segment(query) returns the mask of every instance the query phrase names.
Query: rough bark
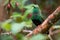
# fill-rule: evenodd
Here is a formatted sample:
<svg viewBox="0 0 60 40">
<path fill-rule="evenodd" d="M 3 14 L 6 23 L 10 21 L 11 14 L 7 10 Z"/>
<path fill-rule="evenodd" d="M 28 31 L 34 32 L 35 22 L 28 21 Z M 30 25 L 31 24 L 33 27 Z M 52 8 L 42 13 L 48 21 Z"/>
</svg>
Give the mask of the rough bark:
<svg viewBox="0 0 60 40">
<path fill-rule="evenodd" d="M 3 9 L 3 5 L 5 1 L 6 0 L 0 0 L 0 22 L 4 20 L 3 15 L 4 17 Z"/>
</svg>

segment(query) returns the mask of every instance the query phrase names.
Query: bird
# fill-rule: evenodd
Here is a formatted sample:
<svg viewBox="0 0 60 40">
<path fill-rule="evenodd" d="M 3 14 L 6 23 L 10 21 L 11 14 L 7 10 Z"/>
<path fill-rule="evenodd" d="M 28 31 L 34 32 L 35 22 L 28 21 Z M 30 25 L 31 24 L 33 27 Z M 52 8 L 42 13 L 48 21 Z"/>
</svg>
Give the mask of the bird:
<svg viewBox="0 0 60 40">
<path fill-rule="evenodd" d="M 39 7 L 35 6 L 32 7 L 34 7 L 33 10 L 32 15 L 32 19 L 33 23 L 37 26 L 41 24 L 44 20 L 40 14 L 41 14 L 41 10 L 40 12 Z"/>
</svg>

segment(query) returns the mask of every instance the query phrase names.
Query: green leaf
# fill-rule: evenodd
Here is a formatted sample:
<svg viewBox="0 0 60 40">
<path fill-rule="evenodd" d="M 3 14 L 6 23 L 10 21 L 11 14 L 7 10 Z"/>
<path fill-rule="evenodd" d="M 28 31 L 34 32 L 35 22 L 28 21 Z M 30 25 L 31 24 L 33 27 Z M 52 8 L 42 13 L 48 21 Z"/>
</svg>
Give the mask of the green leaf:
<svg viewBox="0 0 60 40">
<path fill-rule="evenodd" d="M 9 31 L 11 30 L 11 24 L 12 20 L 10 19 L 8 20 L 7 20 L 1 24 L 1 26 L 4 30 Z"/>
<path fill-rule="evenodd" d="M 13 37 L 10 35 L 0 35 L 0 40 L 13 40 Z"/>
<path fill-rule="evenodd" d="M 21 17 L 21 13 L 16 12 L 13 12 L 12 16 L 11 14 L 11 17 L 16 18 L 17 17 Z"/>
<path fill-rule="evenodd" d="M 17 34 L 18 33 L 25 27 L 26 23 L 25 22 L 17 23 L 16 22 L 12 23 L 11 27 L 12 25 L 11 31 L 13 34 Z"/>
<path fill-rule="evenodd" d="M 38 34 L 36 35 L 35 35 L 29 38 L 24 36 L 23 35 L 22 40 L 49 40 L 48 35 L 44 34 Z"/>
<path fill-rule="evenodd" d="M 17 39 L 19 40 L 23 40 L 24 36 L 23 34 L 19 33 L 17 34 L 16 35 Z"/>
<path fill-rule="evenodd" d="M 29 39 L 32 40 L 49 40 L 48 35 L 44 34 L 38 34 L 33 36 Z"/>
</svg>

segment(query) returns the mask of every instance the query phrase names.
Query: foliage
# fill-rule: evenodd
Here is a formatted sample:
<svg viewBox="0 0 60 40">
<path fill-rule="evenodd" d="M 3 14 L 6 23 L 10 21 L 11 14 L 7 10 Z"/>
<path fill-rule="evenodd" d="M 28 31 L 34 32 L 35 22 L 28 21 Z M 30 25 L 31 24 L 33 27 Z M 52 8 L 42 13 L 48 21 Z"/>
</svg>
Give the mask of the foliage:
<svg viewBox="0 0 60 40">
<path fill-rule="evenodd" d="M 11 0 L 11 4 L 13 8 L 15 8 L 15 4 L 17 2 L 19 3 L 19 6 L 18 6 L 20 9 L 25 8 L 26 9 L 24 13 L 24 15 L 22 15 L 22 12 L 19 13 L 19 12 L 13 12 L 11 16 L 10 19 L 6 20 L 3 22 L 1 23 L 1 28 L 6 31 L 5 32 L 11 32 L 12 33 L 12 35 L 6 35 L 6 34 L 0 35 L 0 38 L 1 40 L 14 40 L 13 36 L 16 36 L 17 37 L 17 40 L 49 40 L 48 35 L 47 34 L 42 34 L 41 33 L 36 35 L 33 35 L 31 38 L 26 37 L 26 35 L 24 33 L 20 32 L 24 30 L 24 28 L 33 28 L 34 25 L 33 25 L 32 20 L 30 19 L 35 18 L 41 20 L 41 18 L 40 17 L 43 17 L 41 16 L 41 10 L 40 10 L 38 5 L 32 4 L 31 5 L 27 5 L 27 6 L 24 5 L 27 0 Z M 38 15 L 37 16 L 34 16 L 35 13 L 37 12 Z M 8 0 L 6 0 L 6 3 L 4 5 L 6 5 L 8 3 Z M 55 28 L 58 28 L 59 27 L 60 28 L 60 26 L 55 26 Z M 32 18 L 31 15 L 29 16 L 29 14 L 32 14 Z M 37 9 L 34 9 L 35 6 Z M 29 19 L 28 17 L 30 17 Z M 37 16 L 39 16 L 37 17 Z M 28 34 L 26 33 L 26 34 Z M 14 35 L 12 36 L 12 35 Z M 34 13 L 34 14 L 33 14 Z M 34 17 L 33 16 L 34 16 Z"/>
<path fill-rule="evenodd" d="M 7 34 L 0 35 L 1 39 L 2 40 L 13 40 L 14 39 L 12 35 L 16 36 L 17 38 L 17 40 L 35 40 L 39 39 L 40 40 L 44 40 L 48 38 L 47 35 L 43 35 L 41 34 L 35 35 L 30 38 L 26 37 L 26 35 L 24 35 L 24 32 L 22 35 L 21 31 L 22 31 L 24 27 L 30 28 L 34 28 L 32 26 L 32 22 L 31 18 L 32 17 L 28 18 L 29 14 L 32 14 L 33 12 L 34 7 L 32 6 L 38 7 L 38 5 L 33 4 L 25 6 L 26 5 L 24 5 L 27 0 L 11 0 L 11 3 L 12 7 L 16 8 L 15 7 L 15 3 L 18 2 L 19 4 L 19 6 L 17 7 L 22 8 L 28 9 L 24 12 L 24 15 L 22 17 L 22 13 L 14 12 L 13 13 L 10 18 L 11 19 L 5 20 L 6 21 L 2 22 L 1 27 L 3 29 L 7 32 L 11 32 L 13 34 L 11 35 L 5 35 Z M 8 0 L 6 0 L 5 6 L 8 2 Z M 40 37 L 41 37 L 41 38 L 40 39 Z"/>
</svg>

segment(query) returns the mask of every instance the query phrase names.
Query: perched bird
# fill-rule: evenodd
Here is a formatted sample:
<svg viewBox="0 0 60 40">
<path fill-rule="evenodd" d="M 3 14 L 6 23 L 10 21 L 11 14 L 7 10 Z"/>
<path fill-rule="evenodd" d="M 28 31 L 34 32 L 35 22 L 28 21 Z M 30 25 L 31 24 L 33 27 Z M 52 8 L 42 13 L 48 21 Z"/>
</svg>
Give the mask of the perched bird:
<svg viewBox="0 0 60 40">
<path fill-rule="evenodd" d="M 32 4 L 28 5 L 24 8 L 27 8 L 28 11 L 26 11 L 32 14 L 32 15 L 31 19 L 34 25 L 35 24 L 37 26 L 43 22 L 44 21 L 43 17 L 41 13 L 41 11 L 38 5 Z"/>
<path fill-rule="evenodd" d="M 32 19 L 33 23 L 37 26 L 39 25 L 44 21 L 40 14 L 41 14 L 41 10 L 40 12 L 39 7 L 35 6 L 33 6 L 34 8 L 33 7 Z"/>
</svg>

